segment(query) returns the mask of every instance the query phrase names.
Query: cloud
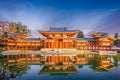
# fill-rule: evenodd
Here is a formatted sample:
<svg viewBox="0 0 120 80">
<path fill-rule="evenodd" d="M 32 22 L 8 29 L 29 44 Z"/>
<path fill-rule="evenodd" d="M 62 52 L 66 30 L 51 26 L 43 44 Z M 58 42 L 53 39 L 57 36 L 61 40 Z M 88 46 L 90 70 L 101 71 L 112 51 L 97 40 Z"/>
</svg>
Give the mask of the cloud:
<svg viewBox="0 0 120 80">
<path fill-rule="evenodd" d="M 32 32 L 32 36 L 36 37 L 40 37 L 39 33 L 37 32 L 39 28 L 40 29 L 45 29 L 45 26 L 49 26 L 47 24 L 51 18 L 50 19 L 51 15 L 52 9 L 51 11 L 48 10 L 47 12 L 46 9 L 45 10 L 41 8 L 37 9 L 33 6 L 31 6 L 31 4 L 27 4 L 30 5 L 30 9 L 29 8 L 25 6 L 23 7 L 22 5 L 25 5 L 23 4 L 21 4 L 22 8 L 21 6 L 21 8 L 16 8 L 17 5 L 17 7 L 20 6 L 20 4 L 16 5 L 14 5 L 15 9 L 13 11 L 11 8 L 7 9 L 3 7 L 5 6 L 1 6 L 0 9 L 0 19 L 4 21 L 15 22 L 21 22 L 26 25 L 28 26 L 28 27 Z M 48 12 L 49 11 L 49 14 Z"/>
<path fill-rule="evenodd" d="M 99 22 L 96 27 L 97 28 L 101 31 L 111 33 L 109 34 L 114 35 L 114 33 L 120 33 L 119 29 L 120 31 L 120 9 L 114 9 L 116 10 L 112 10 L 110 13 L 110 14 L 105 17 L 100 21 Z"/>
<path fill-rule="evenodd" d="M 106 10 L 90 10 L 86 11 L 82 10 L 77 11 L 67 10 L 58 10 L 55 8 L 48 6 L 50 7 L 46 7 L 40 6 L 38 7 L 29 2 L 24 2 L 26 3 L 20 2 L 16 2 L 16 0 L 15 1 L 13 5 L 13 3 L 9 1 L 9 2 L 0 3 L 0 19 L 4 21 L 15 22 L 21 22 L 26 25 L 28 26 L 28 27 L 32 32 L 32 37 L 39 37 L 41 36 L 38 32 L 39 29 L 44 30 L 48 30 L 50 25 L 61 27 L 68 25 L 69 27 L 69 29 L 78 29 L 84 32 L 85 34 L 86 35 L 97 30 L 106 31 L 110 32 L 113 29 L 112 26 L 116 26 L 116 28 L 113 32 L 118 31 L 117 26 L 120 25 L 119 23 L 120 19 L 119 13 L 120 11 L 116 12 L 116 11 L 112 9 Z M 117 13 L 119 14 L 116 14 Z"/>
<path fill-rule="evenodd" d="M 79 30 L 83 31 L 86 36 L 87 36 L 92 33 L 100 29 L 99 28 L 98 26 L 102 20 L 106 17 L 111 14 L 112 10 L 94 10 L 96 11 L 92 11 L 86 12 L 80 15 L 77 15 L 74 19 L 72 24 L 76 27 L 73 28 L 81 29 Z M 101 26 L 99 26 L 103 28 L 105 27 Z"/>
</svg>

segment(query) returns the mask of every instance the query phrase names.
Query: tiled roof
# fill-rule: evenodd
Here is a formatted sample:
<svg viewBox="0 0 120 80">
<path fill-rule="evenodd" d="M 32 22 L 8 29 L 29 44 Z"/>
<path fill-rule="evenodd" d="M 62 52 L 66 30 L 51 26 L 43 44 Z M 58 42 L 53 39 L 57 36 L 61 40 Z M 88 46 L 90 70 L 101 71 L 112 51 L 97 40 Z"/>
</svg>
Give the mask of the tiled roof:
<svg viewBox="0 0 120 80">
<path fill-rule="evenodd" d="M 22 32 L 18 32 L 15 34 L 25 34 Z"/>
<path fill-rule="evenodd" d="M 106 37 L 109 36 L 108 33 L 103 36 L 101 37 L 104 38 Z"/>
<path fill-rule="evenodd" d="M 16 40 L 17 38 L 11 33 L 9 33 L 8 36 L 10 38 Z"/>
<path fill-rule="evenodd" d="M 25 40 L 40 40 L 40 38 L 25 38 Z"/>
<path fill-rule="evenodd" d="M 78 38 L 78 40 L 82 40 L 93 41 L 98 39 L 95 38 Z"/>
<path fill-rule="evenodd" d="M 47 31 L 50 32 L 72 32 L 77 30 L 67 30 L 67 27 L 60 28 L 54 27 L 49 27 L 51 28 Z"/>
<path fill-rule="evenodd" d="M 96 32 L 96 34 L 107 34 L 109 33 L 101 32 Z"/>
</svg>

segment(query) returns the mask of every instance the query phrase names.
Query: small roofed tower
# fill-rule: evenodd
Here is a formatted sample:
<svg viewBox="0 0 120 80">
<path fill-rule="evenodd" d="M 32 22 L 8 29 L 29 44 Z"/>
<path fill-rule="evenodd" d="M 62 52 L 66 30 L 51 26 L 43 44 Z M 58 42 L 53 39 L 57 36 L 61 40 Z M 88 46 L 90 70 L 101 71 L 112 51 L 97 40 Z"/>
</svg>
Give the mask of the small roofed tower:
<svg viewBox="0 0 120 80">
<path fill-rule="evenodd" d="M 102 38 L 103 36 L 107 36 L 108 34 L 109 33 L 100 32 L 96 32 L 90 35 L 90 36 L 94 38 Z"/>
<path fill-rule="evenodd" d="M 39 33 L 48 38 L 52 38 L 61 39 L 66 38 L 70 38 L 76 35 L 79 31 L 77 30 L 68 30 L 68 28 L 66 27 L 49 27 L 51 28 L 47 31 L 43 31 L 39 30 Z"/>
<path fill-rule="evenodd" d="M 107 33 L 101 32 L 95 32 L 97 33 L 93 33 L 91 36 L 96 39 L 97 43 L 97 45 L 102 46 L 100 47 L 105 48 L 109 46 L 109 49 L 112 45 L 113 47 L 114 41 L 115 40 L 117 40 L 115 38 L 111 36 Z"/>
</svg>

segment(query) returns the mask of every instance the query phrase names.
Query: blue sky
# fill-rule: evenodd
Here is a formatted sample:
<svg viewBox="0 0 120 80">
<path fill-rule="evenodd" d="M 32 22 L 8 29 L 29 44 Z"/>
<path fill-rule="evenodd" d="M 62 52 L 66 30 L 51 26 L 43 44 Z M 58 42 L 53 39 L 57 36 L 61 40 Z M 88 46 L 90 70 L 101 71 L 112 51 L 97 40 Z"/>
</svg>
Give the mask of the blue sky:
<svg viewBox="0 0 120 80">
<path fill-rule="evenodd" d="M 48 30 L 50 25 L 54 26 L 61 27 L 68 25 L 69 29 L 78 29 L 82 31 L 83 31 L 86 36 L 91 33 L 96 31 L 109 32 L 110 34 L 114 34 L 116 32 L 120 33 L 120 0 L 0 0 L 0 20 L 4 21 L 15 22 L 22 22 L 22 23 L 27 25 L 31 30 L 33 35 L 31 36 L 35 37 L 39 37 L 38 29 L 41 30 Z"/>
</svg>

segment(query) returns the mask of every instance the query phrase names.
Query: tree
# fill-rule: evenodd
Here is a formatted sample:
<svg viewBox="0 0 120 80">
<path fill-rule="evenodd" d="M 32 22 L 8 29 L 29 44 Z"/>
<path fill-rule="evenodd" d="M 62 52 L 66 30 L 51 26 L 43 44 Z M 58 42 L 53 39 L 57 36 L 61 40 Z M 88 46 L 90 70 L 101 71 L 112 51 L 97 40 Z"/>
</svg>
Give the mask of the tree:
<svg viewBox="0 0 120 80">
<path fill-rule="evenodd" d="M 16 23 L 14 22 L 10 23 L 12 24 L 12 26 L 15 26 L 16 30 L 14 29 L 15 31 L 13 32 L 17 33 L 21 33 L 19 32 L 26 34 L 30 36 L 31 35 L 31 31 L 28 29 L 26 25 L 24 25 L 20 22 Z M 14 28 L 14 27 L 11 27 L 13 28 Z M 12 30 L 13 30 L 12 28 L 11 31 Z"/>
<path fill-rule="evenodd" d="M 118 33 L 115 33 L 114 38 L 117 40 L 114 41 L 114 45 L 116 45 L 117 47 L 118 43 Z"/>
<path fill-rule="evenodd" d="M 0 33 L 0 40 L 4 38 L 3 37 Z"/>
<path fill-rule="evenodd" d="M 115 33 L 114 38 L 118 39 L 118 33 Z"/>
<path fill-rule="evenodd" d="M 15 25 L 16 24 L 12 22 L 12 23 L 9 24 L 9 27 L 8 32 L 11 33 L 15 33 L 17 30 Z"/>
<path fill-rule="evenodd" d="M 79 30 L 78 34 L 77 34 L 76 38 L 84 38 L 84 36 L 83 32 Z"/>
</svg>

